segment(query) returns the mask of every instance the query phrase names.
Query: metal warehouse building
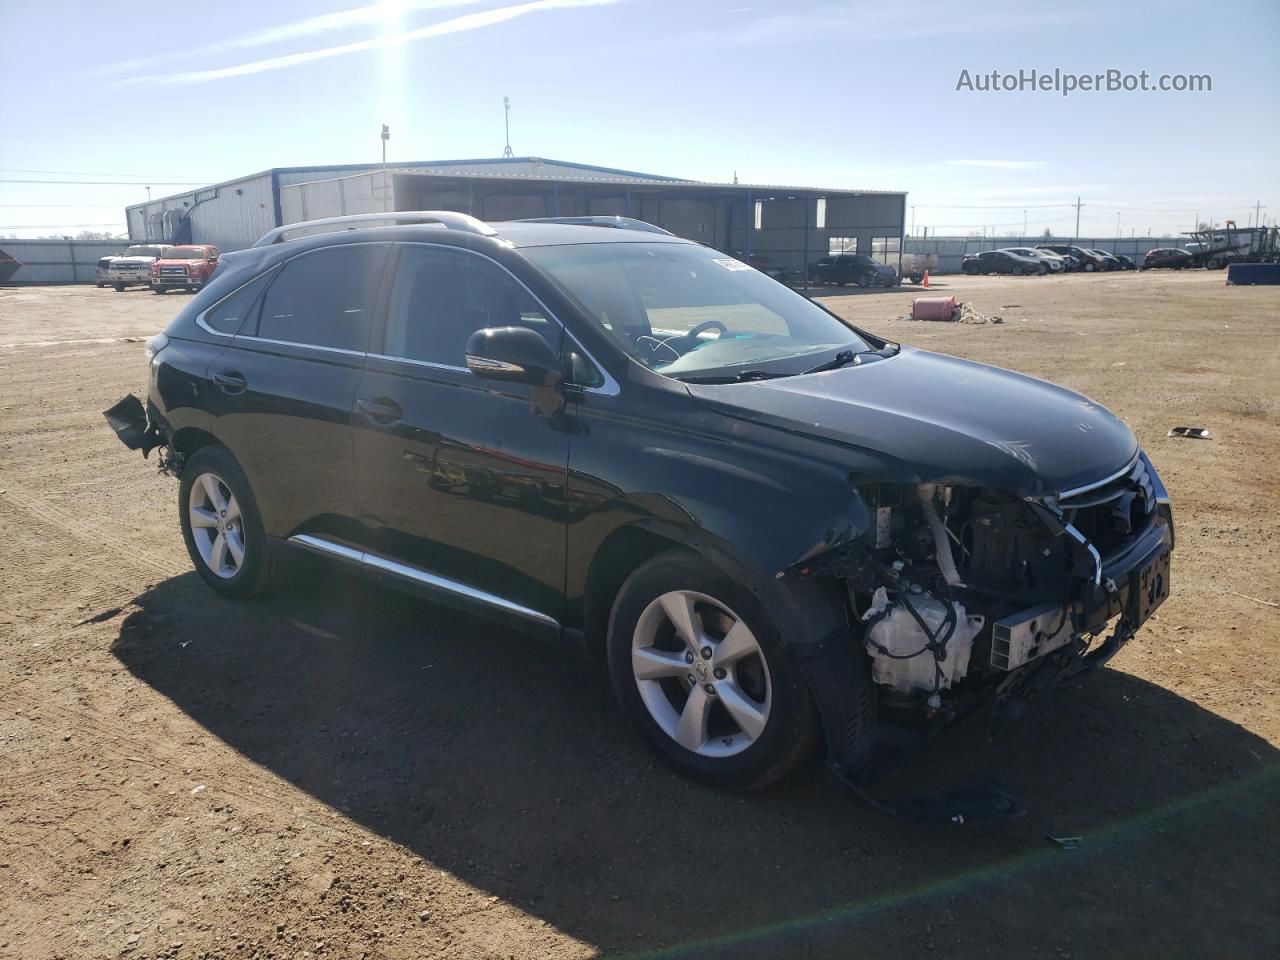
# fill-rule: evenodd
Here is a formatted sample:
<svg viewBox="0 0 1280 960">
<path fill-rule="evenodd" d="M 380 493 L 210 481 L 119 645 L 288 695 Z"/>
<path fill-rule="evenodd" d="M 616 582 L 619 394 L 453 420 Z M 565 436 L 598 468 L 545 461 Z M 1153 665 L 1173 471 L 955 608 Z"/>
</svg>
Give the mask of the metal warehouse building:
<svg viewBox="0 0 1280 960">
<path fill-rule="evenodd" d="M 552 216 L 619 215 L 635 217 L 726 252 L 757 255 L 776 267 L 796 270 L 832 249 L 871 254 L 898 267 L 905 219 L 906 193 L 898 192 L 702 182 L 534 157 L 403 163 L 399 164 L 277 168 L 126 208 L 130 239 L 217 244 L 224 252 L 248 247 L 272 228 L 311 219 L 364 213 L 438 209 L 465 212 L 490 221 Z"/>
</svg>

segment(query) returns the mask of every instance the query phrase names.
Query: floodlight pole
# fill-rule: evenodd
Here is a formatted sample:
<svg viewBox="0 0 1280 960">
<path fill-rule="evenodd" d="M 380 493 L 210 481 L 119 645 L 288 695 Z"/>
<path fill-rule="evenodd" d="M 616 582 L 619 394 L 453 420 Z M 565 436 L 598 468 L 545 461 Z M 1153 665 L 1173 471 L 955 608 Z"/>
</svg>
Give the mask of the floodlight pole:
<svg viewBox="0 0 1280 960">
<path fill-rule="evenodd" d="M 386 154 L 387 144 L 390 135 L 388 124 L 382 124 L 381 129 L 382 155 L 382 166 L 385 171 L 387 162 Z"/>
<path fill-rule="evenodd" d="M 513 151 L 510 142 L 509 124 L 510 106 L 509 97 L 503 96 L 504 110 L 505 144 L 503 155 L 504 158 L 513 158 Z"/>
</svg>

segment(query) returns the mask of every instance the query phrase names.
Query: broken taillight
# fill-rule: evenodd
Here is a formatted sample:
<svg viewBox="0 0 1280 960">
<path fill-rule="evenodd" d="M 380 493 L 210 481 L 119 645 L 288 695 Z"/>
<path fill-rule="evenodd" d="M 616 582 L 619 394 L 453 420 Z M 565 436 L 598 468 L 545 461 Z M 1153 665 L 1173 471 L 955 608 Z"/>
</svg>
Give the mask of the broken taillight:
<svg viewBox="0 0 1280 960">
<path fill-rule="evenodd" d="M 144 354 L 149 364 L 153 361 L 158 353 L 168 344 L 169 339 L 165 333 L 158 333 L 146 341 L 144 345 Z"/>
</svg>

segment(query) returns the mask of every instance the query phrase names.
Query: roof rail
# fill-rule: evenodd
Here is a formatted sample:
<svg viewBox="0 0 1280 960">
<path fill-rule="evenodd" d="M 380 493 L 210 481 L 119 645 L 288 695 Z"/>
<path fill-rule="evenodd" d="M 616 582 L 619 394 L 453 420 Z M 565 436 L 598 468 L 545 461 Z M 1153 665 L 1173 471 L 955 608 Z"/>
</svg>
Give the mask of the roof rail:
<svg viewBox="0 0 1280 960">
<path fill-rule="evenodd" d="M 338 229 L 323 232 L 338 232 L 342 229 L 353 230 L 361 224 L 371 221 L 392 221 L 396 224 L 412 224 L 435 223 L 450 229 L 486 236 L 496 236 L 498 232 L 486 223 L 468 214 L 450 211 L 402 211 L 396 212 L 357 214 L 299 222 L 276 228 L 263 235 L 253 246 L 258 247 L 287 242 L 287 233 L 324 226 L 333 226 Z"/>
<path fill-rule="evenodd" d="M 634 218 L 612 215 L 594 215 L 590 216 L 572 216 L 537 218 L 528 218 L 516 222 L 571 224 L 617 228 L 674 236 L 671 232 L 652 224 Z"/>
</svg>

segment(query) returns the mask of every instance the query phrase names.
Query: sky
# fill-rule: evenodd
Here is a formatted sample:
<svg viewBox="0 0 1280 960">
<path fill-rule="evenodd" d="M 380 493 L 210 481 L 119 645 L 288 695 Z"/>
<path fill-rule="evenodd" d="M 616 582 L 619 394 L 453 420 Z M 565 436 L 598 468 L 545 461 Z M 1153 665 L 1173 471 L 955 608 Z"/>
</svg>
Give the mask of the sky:
<svg viewBox="0 0 1280 960">
<path fill-rule="evenodd" d="M 515 153 L 705 180 L 908 191 L 908 228 L 939 234 L 1075 232 L 1076 199 L 1080 197 L 1080 236 L 1175 234 L 1200 221 L 1252 223 L 1258 202 L 1265 222 L 1280 216 L 1280 2 L 1253 0 L 1228 5 L 1180 2 L 864 2 L 848 0 L 357 0 L 162 2 L 140 6 L 0 0 L 0 236 L 65 234 L 87 229 L 123 232 L 123 206 L 185 189 L 277 166 L 378 161 L 380 124 L 390 124 L 389 162 L 500 156 L 504 145 L 502 97 L 511 97 L 511 144 Z M 1031 70 L 1082 74 L 1208 74 L 1213 88 L 1195 92 L 983 91 L 980 76 Z"/>
</svg>

